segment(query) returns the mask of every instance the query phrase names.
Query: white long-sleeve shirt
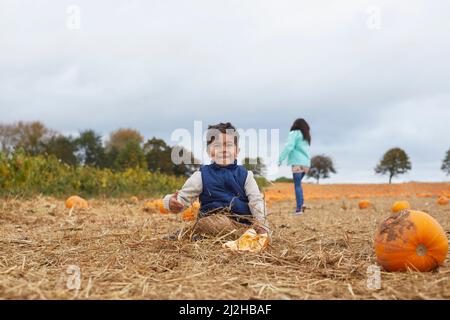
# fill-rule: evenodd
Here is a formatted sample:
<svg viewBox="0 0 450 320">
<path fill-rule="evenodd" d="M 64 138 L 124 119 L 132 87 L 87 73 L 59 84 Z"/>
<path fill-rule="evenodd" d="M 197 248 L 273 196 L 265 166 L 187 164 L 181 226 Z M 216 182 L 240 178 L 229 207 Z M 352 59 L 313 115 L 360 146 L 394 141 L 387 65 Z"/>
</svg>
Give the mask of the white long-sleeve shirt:
<svg viewBox="0 0 450 320">
<path fill-rule="evenodd" d="M 246 195 L 249 201 L 249 207 L 252 214 L 262 227 L 268 230 L 268 225 L 266 219 L 264 200 L 262 196 L 252 171 L 248 171 L 247 177 L 244 186 Z M 190 206 L 199 196 L 203 189 L 202 177 L 200 171 L 195 171 L 191 177 L 187 179 L 180 191 L 179 189 L 177 200 L 183 204 L 186 207 Z M 163 199 L 165 209 L 170 211 L 169 204 L 170 199 L 174 194 L 168 194 Z"/>
</svg>

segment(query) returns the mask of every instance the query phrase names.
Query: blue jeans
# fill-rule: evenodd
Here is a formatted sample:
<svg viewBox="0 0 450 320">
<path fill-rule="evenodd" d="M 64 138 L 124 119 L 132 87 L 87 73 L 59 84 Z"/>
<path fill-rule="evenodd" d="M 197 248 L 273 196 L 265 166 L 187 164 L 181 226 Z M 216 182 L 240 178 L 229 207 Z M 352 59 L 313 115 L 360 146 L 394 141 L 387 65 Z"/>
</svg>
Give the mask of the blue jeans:
<svg viewBox="0 0 450 320">
<path fill-rule="evenodd" d="M 304 202 L 303 191 L 301 183 L 302 180 L 305 175 L 305 173 L 303 172 L 299 172 L 297 173 L 293 173 L 293 177 L 295 189 L 296 199 L 296 205 L 297 203 L 296 212 L 302 211 L 301 210 Z"/>
</svg>

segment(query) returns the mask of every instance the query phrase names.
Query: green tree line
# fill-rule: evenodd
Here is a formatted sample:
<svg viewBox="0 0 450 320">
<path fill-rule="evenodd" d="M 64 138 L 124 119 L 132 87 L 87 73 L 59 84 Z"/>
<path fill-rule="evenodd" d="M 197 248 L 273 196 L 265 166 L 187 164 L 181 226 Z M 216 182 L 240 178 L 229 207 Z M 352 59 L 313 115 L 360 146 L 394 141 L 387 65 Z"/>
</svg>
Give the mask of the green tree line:
<svg viewBox="0 0 450 320">
<path fill-rule="evenodd" d="M 123 171 L 130 168 L 139 169 L 179 176 L 190 176 L 198 167 L 194 162 L 194 157 L 190 151 L 178 146 L 172 147 L 166 144 L 164 140 L 154 137 L 145 141 L 140 132 L 134 129 L 124 128 L 111 132 L 107 141 L 103 142 L 101 134 L 91 129 L 80 131 L 77 137 L 63 135 L 47 127 L 39 121 L 32 122 L 19 122 L 11 124 L 0 124 L 0 152 L 9 155 L 21 149 L 27 156 L 48 156 L 52 155 L 64 163 L 71 166 L 87 166 L 115 171 Z M 183 163 L 176 165 L 171 161 L 171 155 L 175 147 L 180 156 L 186 156 L 192 161 L 187 164 Z"/>
</svg>

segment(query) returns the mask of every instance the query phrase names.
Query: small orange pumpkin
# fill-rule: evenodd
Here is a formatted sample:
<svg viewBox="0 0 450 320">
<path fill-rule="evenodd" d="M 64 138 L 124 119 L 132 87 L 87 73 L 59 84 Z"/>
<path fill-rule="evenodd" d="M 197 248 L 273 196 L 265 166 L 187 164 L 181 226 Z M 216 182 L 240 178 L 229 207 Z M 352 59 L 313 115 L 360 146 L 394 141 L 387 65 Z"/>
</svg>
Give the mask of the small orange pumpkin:
<svg viewBox="0 0 450 320">
<path fill-rule="evenodd" d="M 150 213 L 155 213 L 159 212 L 159 206 L 157 206 L 154 200 L 146 200 L 143 204 L 143 210 Z"/>
<path fill-rule="evenodd" d="M 162 214 L 167 214 L 171 211 L 165 209 L 164 206 L 163 200 L 162 199 L 158 199 L 157 201 L 156 199 L 156 203 L 159 208 L 159 212 Z"/>
<path fill-rule="evenodd" d="M 432 217 L 426 213 L 412 210 L 405 210 L 393 214 L 386 219 L 379 225 L 375 238 L 375 250 L 377 258 L 377 262 L 387 271 L 405 271 L 409 268 L 413 270 L 426 271 L 433 270 L 443 263 L 447 255 L 448 247 L 448 239 L 441 225 Z"/>
<path fill-rule="evenodd" d="M 182 212 L 182 219 L 185 221 L 191 221 L 195 219 L 193 212 L 192 213 L 192 208 L 190 207 L 186 209 Z"/>
<path fill-rule="evenodd" d="M 372 205 L 370 201 L 366 200 L 361 200 L 359 203 L 359 208 L 361 209 L 365 209 L 371 207 L 371 205 Z"/>
<path fill-rule="evenodd" d="M 143 206 L 143 210 L 150 213 L 157 213 L 166 214 L 170 212 L 164 208 L 163 200 L 161 199 L 157 199 L 155 200 L 149 200 L 145 201 Z"/>
<path fill-rule="evenodd" d="M 200 207 L 200 203 L 197 201 L 195 201 L 190 207 L 183 211 L 182 215 L 182 219 L 185 221 L 191 221 L 196 219 Z"/>
<path fill-rule="evenodd" d="M 228 241 L 221 246 L 224 248 L 230 249 L 233 251 L 240 251 L 259 252 L 265 249 L 269 244 L 269 239 L 267 234 L 257 234 L 255 230 L 250 227 L 239 239 L 232 241 Z"/>
<path fill-rule="evenodd" d="M 69 209 L 73 208 L 84 209 L 88 208 L 88 202 L 84 199 L 78 196 L 72 196 L 68 198 L 65 203 L 66 208 L 70 208 Z"/>
<path fill-rule="evenodd" d="M 431 198 L 432 196 L 432 194 L 430 193 L 420 193 L 416 195 L 418 198 Z"/>
<path fill-rule="evenodd" d="M 391 210 L 395 213 L 399 212 L 403 210 L 411 209 L 410 205 L 408 201 L 396 201 L 392 206 Z"/>
<path fill-rule="evenodd" d="M 442 196 L 438 198 L 437 203 L 440 205 L 447 205 L 449 202 L 448 198 L 444 196 Z"/>
</svg>

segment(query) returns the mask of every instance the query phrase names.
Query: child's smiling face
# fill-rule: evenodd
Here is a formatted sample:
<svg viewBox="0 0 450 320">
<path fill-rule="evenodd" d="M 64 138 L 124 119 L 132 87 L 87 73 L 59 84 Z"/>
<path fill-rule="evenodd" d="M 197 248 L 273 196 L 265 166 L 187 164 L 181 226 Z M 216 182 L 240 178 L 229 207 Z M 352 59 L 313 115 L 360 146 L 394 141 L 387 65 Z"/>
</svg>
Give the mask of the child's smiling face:
<svg viewBox="0 0 450 320">
<path fill-rule="evenodd" d="M 238 155 L 239 151 L 239 147 L 235 143 L 235 134 L 221 133 L 216 136 L 216 138 L 208 147 L 208 152 L 211 159 L 219 165 L 225 166 L 231 164 L 233 164 Z"/>
</svg>

